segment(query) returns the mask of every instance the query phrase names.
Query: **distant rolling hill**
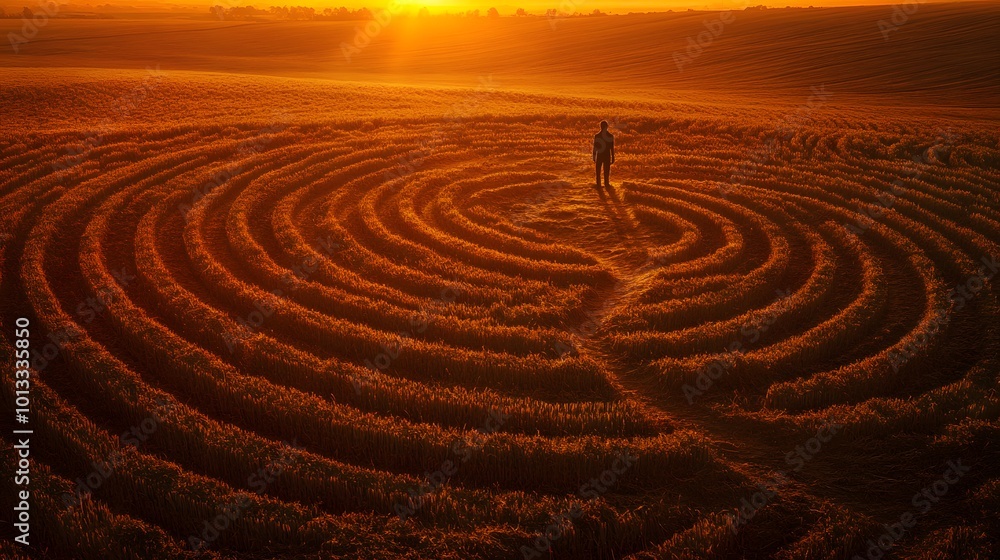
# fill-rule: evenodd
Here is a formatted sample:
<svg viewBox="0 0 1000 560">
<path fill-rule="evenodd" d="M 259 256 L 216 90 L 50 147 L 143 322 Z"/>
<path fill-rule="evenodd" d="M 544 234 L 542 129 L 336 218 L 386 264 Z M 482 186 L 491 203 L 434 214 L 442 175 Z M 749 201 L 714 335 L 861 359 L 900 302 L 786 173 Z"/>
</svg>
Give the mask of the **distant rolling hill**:
<svg viewBox="0 0 1000 560">
<path fill-rule="evenodd" d="M 467 82 L 470 76 L 491 74 L 505 84 L 581 86 L 595 94 L 632 88 L 761 91 L 798 90 L 823 84 L 841 93 L 874 94 L 911 94 L 965 106 L 996 106 L 1000 95 L 1000 51 L 995 34 L 1000 25 L 1000 5 L 980 3 L 914 4 L 909 16 L 893 6 L 717 12 L 693 12 L 553 19 L 540 17 L 464 20 L 395 18 L 384 26 L 369 25 L 370 34 L 359 36 L 360 22 L 113 21 L 52 20 L 15 55 L 9 48 L 0 53 L 0 66 L 138 68 L 157 63 L 165 69 L 253 73 L 388 81 Z M 0 20 L 2 34 L 19 29 L 20 20 Z"/>
</svg>

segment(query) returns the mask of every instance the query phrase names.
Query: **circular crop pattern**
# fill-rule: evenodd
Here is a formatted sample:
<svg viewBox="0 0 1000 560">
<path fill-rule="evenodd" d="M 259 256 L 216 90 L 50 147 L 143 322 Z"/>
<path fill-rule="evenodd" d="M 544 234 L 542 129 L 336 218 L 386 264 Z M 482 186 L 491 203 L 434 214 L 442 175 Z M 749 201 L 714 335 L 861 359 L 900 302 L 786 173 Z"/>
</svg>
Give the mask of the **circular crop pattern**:
<svg viewBox="0 0 1000 560">
<path fill-rule="evenodd" d="M 841 449 L 901 433 L 939 447 L 994 437 L 1000 412 L 996 392 L 1000 339 L 995 275 L 1000 254 L 1000 181 L 989 139 L 941 133 L 804 128 L 780 135 L 706 121 L 625 119 L 613 123 L 619 151 L 610 189 L 594 189 L 585 133 L 592 121 L 568 117 L 510 116 L 457 123 L 388 121 L 347 132 L 339 123 L 169 127 L 145 135 L 109 134 L 79 158 L 67 157 L 72 136 L 56 133 L 7 141 L 0 151 L 5 240 L 2 283 L 5 325 L 24 315 L 35 324 L 38 424 L 41 537 L 51 548 L 84 557 L 126 557 L 140 541 L 149 558 L 246 554 L 296 557 L 305 550 L 346 557 L 516 558 L 686 557 L 756 547 L 760 554 L 792 558 L 855 547 L 881 530 L 864 509 L 826 486 L 835 475 L 806 465 L 759 517 L 733 522 L 732 513 L 785 463 L 785 452 L 831 425 Z M 981 502 L 996 504 L 996 489 L 986 480 Z"/>
</svg>

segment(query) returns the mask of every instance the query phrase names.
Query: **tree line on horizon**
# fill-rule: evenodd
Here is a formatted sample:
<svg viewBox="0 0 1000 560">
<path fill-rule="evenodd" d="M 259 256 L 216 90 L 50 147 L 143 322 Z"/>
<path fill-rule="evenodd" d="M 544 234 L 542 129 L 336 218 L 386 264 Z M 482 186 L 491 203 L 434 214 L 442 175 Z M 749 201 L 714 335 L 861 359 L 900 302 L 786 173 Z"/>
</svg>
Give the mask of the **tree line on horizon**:
<svg viewBox="0 0 1000 560">
<path fill-rule="evenodd" d="M 367 20 L 374 19 L 375 13 L 366 7 L 352 10 L 342 6 L 338 8 L 325 8 L 320 11 L 315 8 L 299 6 L 272 6 L 265 9 L 252 6 L 236 6 L 227 8 L 217 4 L 208 9 L 211 14 L 229 19 L 242 19 L 271 18 L 294 21 L 327 21 L 350 20 Z M 453 13 L 431 14 L 427 8 L 423 7 L 416 14 L 417 18 L 436 17 L 473 18 L 481 17 L 494 18 L 504 17 L 494 6 L 483 12 L 477 9 Z M 576 12 L 571 14 L 558 11 L 554 8 L 549 9 L 543 14 L 528 13 L 524 8 L 517 8 L 510 17 L 537 17 L 543 15 L 549 17 L 600 16 L 607 15 L 598 8 L 587 14 Z"/>
<path fill-rule="evenodd" d="M 212 5 L 208 10 L 210 14 L 221 19 L 241 20 L 270 19 L 289 21 L 365 21 L 375 19 L 375 12 L 367 8 L 351 9 L 344 7 L 319 9 L 302 6 L 271 6 L 265 9 L 252 6 L 239 6 L 225 7 L 221 5 Z M 503 15 L 493 6 L 484 13 L 477 9 L 462 12 L 431 14 L 427 7 L 423 7 L 415 14 L 417 18 L 442 17 L 450 18 L 549 17 L 588 17 L 610 15 L 596 8 L 589 13 L 574 12 L 570 13 L 551 8 L 542 13 L 529 13 L 523 8 L 517 8 L 513 14 Z M 0 6 L 0 19 L 33 19 L 35 13 L 28 6 L 19 11 L 7 12 Z M 87 12 L 73 11 L 51 16 L 68 18 L 109 17 L 98 12 Z M 747 11 L 768 9 L 765 5 L 745 7 Z M 403 12 L 402 17 L 410 16 L 410 12 Z M 629 12 L 629 15 L 636 13 L 655 13 L 653 12 Z M 686 11 L 696 11 L 691 8 Z"/>
</svg>

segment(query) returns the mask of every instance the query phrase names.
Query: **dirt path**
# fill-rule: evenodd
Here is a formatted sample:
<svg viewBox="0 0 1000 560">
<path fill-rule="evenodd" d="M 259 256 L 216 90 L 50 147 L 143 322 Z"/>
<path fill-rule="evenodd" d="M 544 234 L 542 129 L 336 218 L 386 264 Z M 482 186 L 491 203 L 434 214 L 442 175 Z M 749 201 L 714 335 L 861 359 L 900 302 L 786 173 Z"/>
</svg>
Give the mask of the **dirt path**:
<svg viewBox="0 0 1000 560">
<path fill-rule="evenodd" d="M 744 423 L 722 416 L 703 403 L 688 403 L 678 389 L 676 397 L 668 397 L 632 364 L 627 364 L 607 350 L 604 344 L 605 320 L 617 309 L 629 304 L 630 299 L 637 296 L 644 281 L 653 268 L 647 257 L 639 257 L 636 250 L 648 251 L 653 235 L 637 223 L 625 204 L 615 210 L 621 222 L 615 224 L 616 235 L 621 237 L 621 246 L 616 250 L 603 246 L 594 248 L 596 253 L 602 253 L 601 261 L 614 272 L 618 282 L 599 292 L 599 297 L 591 302 L 587 311 L 594 328 L 591 336 L 577 338 L 577 349 L 581 355 L 586 355 L 603 365 L 613 386 L 627 399 L 636 404 L 659 431 L 687 430 L 704 436 L 718 452 L 722 460 L 753 481 L 772 481 L 776 472 L 787 474 L 789 483 L 781 489 L 783 494 L 811 501 L 822 499 L 886 521 L 898 515 L 898 506 L 905 504 L 912 487 L 905 482 L 892 478 L 891 469 L 892 460 L 876 448 L 869 453 L 859 452 L 856 446 L 838 446 L 835 436 L 797 472 L 785 456 L 807 442 L 809 437 L 781 437 L 768 434 Z M 623 224 L 630 219 L 638 227 L 630 228 Z"/>
</svg>

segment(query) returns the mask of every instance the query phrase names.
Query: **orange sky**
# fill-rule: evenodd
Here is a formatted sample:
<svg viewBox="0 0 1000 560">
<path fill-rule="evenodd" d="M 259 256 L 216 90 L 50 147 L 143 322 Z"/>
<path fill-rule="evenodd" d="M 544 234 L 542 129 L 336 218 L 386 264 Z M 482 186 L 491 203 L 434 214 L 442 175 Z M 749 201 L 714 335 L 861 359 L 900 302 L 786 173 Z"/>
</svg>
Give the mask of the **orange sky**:
<svg viewBox="0 0 1000 560">
<path fill-rule="evenodd" d="M 432 11 L 455 11 L 473 9 L 484 10 L 494 5 L 502 14 L 513 13 L 517 7 L 522 7 L 533 13 L 544 13 L 546 9 L 555 8 L 563 12 L 591 13 L 595 8 L 607 13 L 627 13 L 631 11 L 644 12 L 648 11 L 663 12 L 668 10 L 703 9 L 742 9 L 748 6 L 764 5 L 770 7 L 814 7 L 895 5 L 909 2 L 930 3 L 945 3 L 966 2 L 970 0 L 658 0 L 491 0 L 460 0 L 418 0 L 412 5 L 428 7 Z M 357 6 L 386 5 L 388 0 L 366 1 L 358 0 Z M 340 2 L 346 6 L 351 7 L 350 3 Z M 241 2 L 254 3 L 247 0 L 238 0 Z"/>
<path fill-rule="evenodd" d="M 455 12 L 477 9 L 484 13 L 489 7 L 496 7 L 502 15 L 512 15 L 517 8 L 524 8 L 530 13 L 541 14 L 551 7 L 563 12 L 592 13 L 596 8 L 606 13 L 618 13 L 696 9 L 737 9 L 760 4 L 772 7 L 796 6 L 801 7 L 818 6 L 883 5 L 899 3 L 899 0 L 428 0 L 427 0 L 402 0 L 405 9 L 413 13 L 426 6 L 432 13 Z M 363 7 L 374 9 L 386 7 L 391 0 L 170 0 L 101 0 L 91 1 L 57 0 L 60 4 L 69 3 L 73 8 L 113 5 L 148 8 L 152 11 L 160 11 L 166 6 L 207 7 L 216 4 L 226 7 L 252 5 L 259 9 L 274 5 L 294 5 L 314 7 L 319 9 L 343 6 L 353 9 Z M 10 8 L 31 3 L 5 0 L 0 0 L 0 6 Z"/>
<path fill-rule="evenodd" d="M 522 7 L 530 12 L 541 13 L 552 7 L 562 12 L 591 13 L 595 8 L 607 13 L 618 13 L 677 10 L 682 9 L 742 9 L 747 6 L 764 5 L 772 7 L 799 6 L 799 7 L 824 6 L 877 5 L 899 3 L 892 0 L 662 0 L 658 1 L 638 0 L 492 0 L 451 0 L 427 0 L 413 4 L 427 7 L 432 11 L 456 11 L 472 9 L 485 10 L 494 5 L 502 14 L 513 13 L 516 8 Z M 385 1 L 379 0 L 380 4 Z"/>
</svg>

